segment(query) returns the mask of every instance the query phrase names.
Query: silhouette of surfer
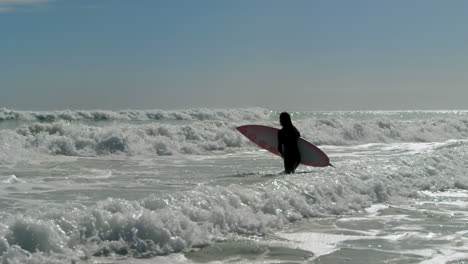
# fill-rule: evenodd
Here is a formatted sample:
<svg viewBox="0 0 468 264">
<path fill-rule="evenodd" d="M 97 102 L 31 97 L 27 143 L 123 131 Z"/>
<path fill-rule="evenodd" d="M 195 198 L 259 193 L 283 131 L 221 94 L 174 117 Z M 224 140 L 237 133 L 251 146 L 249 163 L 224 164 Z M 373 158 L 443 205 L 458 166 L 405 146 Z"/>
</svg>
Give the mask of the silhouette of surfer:
<svg viewBox="0 0 468 264">
<path fill-rule="evenodd" d="M 300 136 L 300 133 L 292 123 L 290 115 L 286 112 L 282 112 L 280 115 L 280 122 L 282 129 L 278 133 L 278 150 L 284 160 L 285 173 L 288 174 L 294 173 L 301 161 L 301 158 L 298 146 L 298 140 Z"/>
</svg>

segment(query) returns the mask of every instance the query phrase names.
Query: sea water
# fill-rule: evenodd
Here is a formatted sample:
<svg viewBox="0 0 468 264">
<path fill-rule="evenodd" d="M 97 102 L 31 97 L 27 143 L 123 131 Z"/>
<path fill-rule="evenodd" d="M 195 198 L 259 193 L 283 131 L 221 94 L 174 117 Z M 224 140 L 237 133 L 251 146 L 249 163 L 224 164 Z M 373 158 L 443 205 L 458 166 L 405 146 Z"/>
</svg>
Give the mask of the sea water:
<svg viewBox="0 0 468 264">
<path fill-rule="evenodd" d="M 257 147 L 236 131 L 235 127 L 248 124 L 259 124 L 278 127 L 279 112 L 260 108 L 246 109 L 199 109 L 175 111 L 150 110 L 98 111 L 63 111 L 41 112 L 0 109 L 0 263 L 468 263 L 468 162 L 467 157 L 468 111 L 292 112 L 292 120 L 303 136 L 326 152 L 335 167 L 319 168 L 300 166 L 295 175 L 283 175 L 282 159 Z"/>
</svg>

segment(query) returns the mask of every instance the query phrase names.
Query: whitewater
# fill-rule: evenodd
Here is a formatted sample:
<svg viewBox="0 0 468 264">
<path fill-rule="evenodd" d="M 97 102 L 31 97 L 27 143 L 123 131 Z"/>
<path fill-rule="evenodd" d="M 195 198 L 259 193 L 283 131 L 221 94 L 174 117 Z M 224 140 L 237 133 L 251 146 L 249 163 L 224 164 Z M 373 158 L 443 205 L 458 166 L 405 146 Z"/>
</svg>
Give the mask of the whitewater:
<svg viewBox="0 0 468 264">
<path fill-rule="evenodd" d="M 261 108 L 223 109 L 88 111 L 21 111 L 2 108 L 0 112 L 0 263 L 464 263 L 468 262 L 468 143 L 468 111 L 378 111 L 290 112 L 293 122 L 304 138 L 318 146 L 326 153 L 335 167 L 319 168 L 300 166 L 294 175 L 282 175 L 283 166 L 280 158 L 257 147 L 234 128 L 241 125 L 256 124 L 279 127 L 279 111 Z"/>
</svg>

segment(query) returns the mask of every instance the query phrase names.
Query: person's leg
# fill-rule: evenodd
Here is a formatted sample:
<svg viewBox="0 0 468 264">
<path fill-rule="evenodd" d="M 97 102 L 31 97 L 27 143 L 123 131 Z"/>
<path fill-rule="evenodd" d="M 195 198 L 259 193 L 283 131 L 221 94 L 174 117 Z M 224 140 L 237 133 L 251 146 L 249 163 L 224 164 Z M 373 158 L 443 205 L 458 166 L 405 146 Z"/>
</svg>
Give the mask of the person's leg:
<svg viewBox="0 0 468 264">
<path fill-rule="evenodd" d="M 285 173 L 288 174 L 294 173 L 295 167 L 294 160 L 284 159 L 284 163 Z"/>
<path fill-rule="evenodd" d="M 300 160 L 296 160 L 294 166 L 293 165 L 294 170 L 293 168 L 293 174 L 299 165 L 300 163 Z"/>
</svg>

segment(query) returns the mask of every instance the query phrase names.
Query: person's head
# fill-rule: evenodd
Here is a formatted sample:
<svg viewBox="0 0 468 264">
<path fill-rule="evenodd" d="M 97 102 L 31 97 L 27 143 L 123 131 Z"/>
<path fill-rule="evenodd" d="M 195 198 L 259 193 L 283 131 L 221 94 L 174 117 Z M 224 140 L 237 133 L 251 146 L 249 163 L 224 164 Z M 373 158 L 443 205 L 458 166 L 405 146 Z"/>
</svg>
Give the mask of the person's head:
<svg viewBox="0 0 468 264">
<path fill-rule="evenodd" d="M 290 113 L 284 112 L 283 111 L 280 115 L 280 123 L 282 127 L 288 127 L 292 126 L 292 123 L 291 118 L 289 114 Z"/>
</svg>

